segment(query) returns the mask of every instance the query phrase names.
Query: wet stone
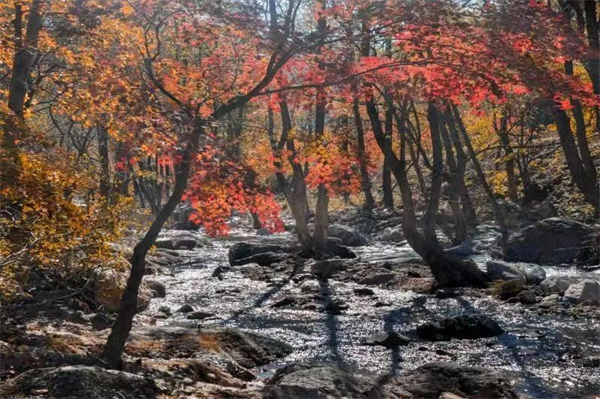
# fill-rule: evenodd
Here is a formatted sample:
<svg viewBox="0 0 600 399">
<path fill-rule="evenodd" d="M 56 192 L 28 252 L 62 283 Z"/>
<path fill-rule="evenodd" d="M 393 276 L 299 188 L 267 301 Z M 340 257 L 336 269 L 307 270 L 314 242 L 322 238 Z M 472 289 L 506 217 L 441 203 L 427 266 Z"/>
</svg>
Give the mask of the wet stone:
<svg viewBox="0 0 600 399">
<path fill-rule="evenodd" d="M 177 309 L 178 314 L 179 313 L 186 313 L 193 312 L 194 310 L 194 309 L 191 305 L 187 304 L 186 304 Z"/>
<path fill-rule="evenodd" d="M 417 333 L 420 338 L 433 341 L 448 340 L 452 338 L 465 339 L 473 339 L 496 336 L 504 333 L 503 329 L 493 320 L 487 316 L 473 315 L 463 315 L 452 318 L 448 318 L 438 321 L 429 322 L 422 325 L 417 328 Z"/>
<path fill-rule="evenodd" d="M 365 345 L 374 346 L 378 345 L 383 346 L 387 348 L 395 348 L 399 346 L 407 345 L 411 342 L 409 338 L 405 336 L 399 334 L 395 332 L 388 332 L 384 331 L 375 334 L 366 339 Z"/>
</svg>

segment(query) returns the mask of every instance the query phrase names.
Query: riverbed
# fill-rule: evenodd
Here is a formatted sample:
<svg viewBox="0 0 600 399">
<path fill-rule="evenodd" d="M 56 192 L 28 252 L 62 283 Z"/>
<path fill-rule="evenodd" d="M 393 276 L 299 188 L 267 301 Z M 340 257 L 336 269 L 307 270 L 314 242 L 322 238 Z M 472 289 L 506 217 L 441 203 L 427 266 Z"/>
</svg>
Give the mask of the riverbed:
<svg viewBox="0 0 600 399">
<path fill-rule="evenodd" d="M 433 295 L 416 293 L 412 291 L 371 287 L 375 296 L 357 296 L 353 289 L 365 287 L 350 281 L 341 281 L 334 278 L 319 282 L 319 292 L 331 299 L 344 301 L 349 307 L 339 314 L 303 309 L 271 307 L 281 298 L 300 293 L 305 281 L 298 281 L 290 275 L 274 272 L 269 282 L 246 278 L 242 272 L 244 266 L 237 267 L 217 278 L 211 276 L 217 267 L 228 264 L 227 252 L 230 246 L 239 241 L 270 243 L 288 243 L 294 241 L 290 233 L 258 237 L 240 230 L 232 232 L 229 237 L 213 239 L 210 245 L 181 253 L 183 261 L 168 268 L 169 273 L 155 278 L 167 286 L 167 298 L 153 300 L 150 308 L 143 314 L 154 315 L 161 306 L 168 306 L 174 311 L 185 304 L 216 316 L 199 321 L 189 320 L 185 314 L 174 312 L 170 318 L 157 320 L 158 325 L 207 326 L 214 325 L 239 327 L 285 341 L 294 347 L 294 352 L 279 362 L 254 370 L 260 377 L 268 377 L 279 367 L 292 362 L 331 363 L 346 367 L 356 372 L 374 374 L 401 373 L 435 361 L 455 361 L 464 365 L 483 366 L 508 372 L 518 392 L 533 397 L 588 397 L 600 393 L 600 367 L 592 363 L 600 357 L 600 323 L 597 319 L 577 318 L 570 315 L 543 314 L 534 306 L 502 302 L 488 295 L 465 295 L 454 298 L 438 299 Z M 419 341 L 414 329 L 424 322 L 440 317 L 456 316 L 461 314 L 485 314 L 496 320 L 506 332 L 502 336 L 473 340 L 456 340 L 437 342 Z M 362 260 L 374 262 L 384 259 L 416 257 L 407 245 L 376 244 L 354 249 Z M 367 337 L 381 330 L 398 332 L 412 338 L 411 344 L 395 349 L 362 345 Z M 574 268 L 545 268 L 548 275 L 583 273 Z M 476 259 L 480 265 L 487 257 L 479 254 Z"/>
</svg>

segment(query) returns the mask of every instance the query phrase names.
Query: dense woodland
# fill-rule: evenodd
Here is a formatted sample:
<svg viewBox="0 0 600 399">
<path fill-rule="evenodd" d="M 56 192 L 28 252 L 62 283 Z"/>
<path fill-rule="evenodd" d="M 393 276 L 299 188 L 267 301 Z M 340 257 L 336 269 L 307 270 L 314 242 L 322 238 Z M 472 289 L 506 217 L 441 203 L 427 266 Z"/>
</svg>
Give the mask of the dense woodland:
<svg viewBox="0 0 600 399">
<path fill-rule="evenodd" d="M 397 220 L 389 226 L 422 260 L 435 290 L 459 287 L 489 288 L 493 278 L 471 258 L 447 248 L 467 245 L 482 225 L 494 226 L 498 238 L 489 252 L 495 258 L 541 264 L 516 256 L 514 238 L 522 236 L 524 214 L 534 223 L 552 216 L 589 229 L 584 240 L 576 241 L 577 254 L 558 263 L 585 266 L 588 272 L 598 265 L 596 223 L 600 210 L 598 167 L 600 160 L 600 2 L 593 0 L 112 0 L 2 0 L 0 7 L 0 294 L 3 323 L 69 298 L 105 309 L 87 295 L 98 269 L 115 271 L 127 277 L 105 335 L 84 357 L 90 365 L 131 371 L 132 356 L 124 354 L 157 238 L 175 226 L 199 231 L 206 237 L 225 237 L 233 230 L 232 217 L 247 218 L 250 228 L 266 236 L 291 235 L 295 262 L 326 262 L 346 257 L 346 243 L 331 238 L 334 221 L 354 211 L 363 220 Z M 0 368 L 0 380 L 13 378 L 16 365 Z M 385 397 L 407 397 L 404 393 L 380 393 Z M 2 341 L 10 342 L 10 329 L 4 331 Z M 82 363 L 64 360 L 56 365 Z"/>
</svg>

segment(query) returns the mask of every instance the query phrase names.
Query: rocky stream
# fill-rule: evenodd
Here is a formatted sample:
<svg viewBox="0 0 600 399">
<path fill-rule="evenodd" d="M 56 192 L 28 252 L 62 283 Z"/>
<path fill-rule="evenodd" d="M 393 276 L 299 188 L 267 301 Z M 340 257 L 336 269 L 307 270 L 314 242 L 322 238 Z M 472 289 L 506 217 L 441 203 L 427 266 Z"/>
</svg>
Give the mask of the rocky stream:
<svg viewBox="0 0 600 399">
<path fill-rule="evenodd" d="M 13 335 L 0 344 L 4 363 L 0 392 L 6 397 L 63 397 L 322 398 L 369 398 L 442 397 L 446 399 L 469 397 L 594 398 L 600 393 L 600 271 L 576 267 L 573 263 L 549 265 L 500 261 L 495 258 L 499 233 L 493 226 L 481 225 L 472 239 L 455 248 L 445 243 L 448 252 L 471 259 L 495 281 L 488 289 L 436 289 L 429 269 L 395 229 L 386 228 L 370 236 L 342 224 L 332 226 L 333 242 L 345 259 L 312 260 L 298 257 L 296 240 L 291 232 L 268 235 L 240 225 L 234 225 L 229 237 L 208 239 L 201 232 L 170 230 L 163 232 L 149 261 L 139 304 L 144 310 L 137 314 L 126 350 L 128 366 L 119 372 L 99 368 L 93 359 L 108 334 L 113 314 L 84 308 L 75 311 L 56 306 L 65 322 L 51 322 L 38 314 L 35 323 L 17 317 L 10 321 Z M 524 229 L 517 237 L 518 257 L 545 257 L 544 247 Z M 118 306 L 119 290 L 96 289 L 95 300 L 105 309 Z M 565 231 L 564 243 L 573 237 L 572 226 L 557 218 L 535 228 Z M 123 278 L 109 273 L 93 284 L 124 284 Z M 43 350 L 39 348 L 42 337 L 46 340 Z"/>
</svg>

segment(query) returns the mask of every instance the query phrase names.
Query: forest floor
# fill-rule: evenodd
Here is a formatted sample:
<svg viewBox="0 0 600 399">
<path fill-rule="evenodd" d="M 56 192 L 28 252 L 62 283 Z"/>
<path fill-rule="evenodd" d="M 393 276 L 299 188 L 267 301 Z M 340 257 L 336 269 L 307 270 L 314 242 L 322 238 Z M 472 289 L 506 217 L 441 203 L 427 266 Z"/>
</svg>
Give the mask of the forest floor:
<svg viewBox="0 0 600 399">
<path fill-rule="evenodd" d="M 63 298 L 58 291 L 39 293 L 38 300 L 47 295 L 48 303 L 4 309 L 0 348 L 2 397 L 199 397 L 279 398 L 294 397 L 438 397 L 446 392 L 463 397 L 592 397 L 600 391 L 600 311 L 596 303 L 573 304 L 560 299 L 554 301 L 544 284 L 520 284 L 512 295 L 501 291 L 516 288 L 498 285 L 487 289 L 436 289 L 429 269 L 404 242 L 382 242 L 380 233 L 366 245 L 351 247 L 357 258 L 319 264 L 331 274 L 324 279 L 314 261 L 287 254 L 284 249 L 296 245 L 291 232 L 259 236 L 240 220 L 229 237 L 207 240 L 198 233 L 170 231 L 163 233 L 163 243 L 150 260 L 148 280 L 155 291 L 148 307 L 137 315 L 126 350 L 126 364 L 122 373 L 103 369 L 98 357 L 115 314 L 93 307 L 74 296 Z M 228 256 L 231 247 L 240 242 L 282 249 L 283 257 L 267 267 L 253 263 L 230 267 Z M 482 269 L 491 257 L 498 234 L 493 226 L 481 226 L 473 239 L 480 250 L 470 256 Z M 599 281 L 600 273 L 564 266 L 544 266 L 545 278 Z M 423 325 L 454 318 L 442 331 L 428 336 Z M 185 244 L 192 237 L 197 237 L 196 245 Z"/>
</svg>

